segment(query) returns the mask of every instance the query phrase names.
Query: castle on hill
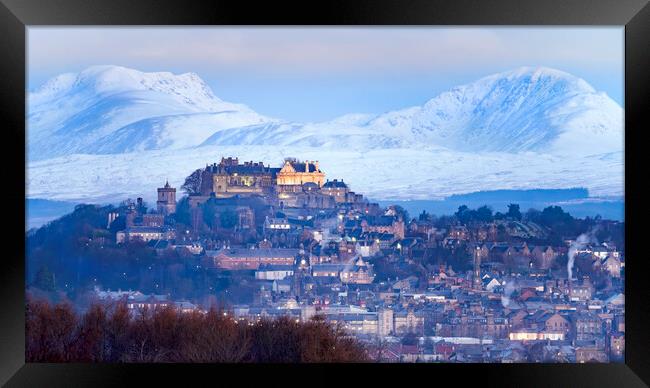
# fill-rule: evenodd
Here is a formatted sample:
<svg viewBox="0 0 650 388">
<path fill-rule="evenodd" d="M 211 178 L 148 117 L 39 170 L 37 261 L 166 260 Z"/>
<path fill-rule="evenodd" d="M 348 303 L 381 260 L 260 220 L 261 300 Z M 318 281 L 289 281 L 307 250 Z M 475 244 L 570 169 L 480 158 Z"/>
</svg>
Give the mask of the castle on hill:
<svg viewBox="0 0 650 388">
<path fill-rule="evenodd" d="M 240 163 L 238 158 L 222 158 L 220 163 L 206 166 L 202 177 L 201 194 L 208 196 L 213 192 L 217 198 L 224 198 L 244 194 L 271 194 L 275 192 L 297 192 L 302 190 L 302 185 L 310 182 L 322 188 L 326 175 L 320 170 L 318 161 L 308 161 L 302 162 L 295 159 L 286 159 L 280 168 L 266 166 L 261 162 L 247 161 Z"/>
<path fill-rule="evenodd" d="M 363 202 L 363 197 L 350 191 L 349 187 L 341 180 L 326 181 L 325 174 L 320 168 L 318 161 L 303 161 L 293 158 L 287 158 L 281 167 L 272 167 L 261 162 L 245 161 L 241 163 L 237 157 L 224 158 L 217 164 L 207 165 L 201 174 L 200 195 L 196 195 L 191 198 L 192 205 L 201 203 L 213 196 L 217 198 L 245 197 L 256 195 L 263 196 L 283 207 L 314 208 L 334 208 L 338 204 Z"/>
</svg>

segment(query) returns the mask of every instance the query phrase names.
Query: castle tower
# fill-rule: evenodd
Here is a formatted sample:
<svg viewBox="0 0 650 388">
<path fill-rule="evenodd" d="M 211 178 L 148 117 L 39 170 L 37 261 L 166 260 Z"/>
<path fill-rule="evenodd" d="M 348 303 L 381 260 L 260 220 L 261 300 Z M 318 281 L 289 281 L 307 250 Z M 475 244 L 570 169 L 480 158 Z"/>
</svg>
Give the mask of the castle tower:
<svg viewBox="0 0 650 388">
<path fill-rule="evenodd" d="M 176 209 L 176 188 L 171 187 L 167 181 L 164 187 L 157 189 L 158 195 L 157 208 L 158 212 L 162 214 L 167 215 L 175 213 Z"/>
</svg>

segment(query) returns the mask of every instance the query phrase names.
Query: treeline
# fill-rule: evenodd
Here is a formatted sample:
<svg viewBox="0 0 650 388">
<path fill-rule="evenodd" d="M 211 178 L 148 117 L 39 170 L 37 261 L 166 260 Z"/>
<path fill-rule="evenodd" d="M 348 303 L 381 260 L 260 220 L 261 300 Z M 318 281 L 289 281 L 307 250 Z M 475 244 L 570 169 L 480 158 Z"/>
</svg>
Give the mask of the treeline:
<svg viewBox="0 0 650 388">
<path fill-rule="evenodd" d="M 466 225 L 478 223 L 487 223 L 499 220 L 512 222 L 517 221 L 533 222 L 545 228 L 548 233 L 548 242 L 559 246 L 564 238 L 573 238 L 589 231 L 596 230 L 599 241 L 610 240 L 620 247 L 624 246 L 624 223 L 613 222 L 604 220 L 600 216 L 580 218 L 576 218 L 559 206 L 548 206 L 541 210 L 531 208 L 522 214 L 519 204 L 508 204 L 508 211 L 504 213 L 498 212 L 494 213 L 491 207 L 485 205 L 473 210 L 464 205 L 460 206 L 452 217 L 441 217 L 436 219 L 436 226 L 445 227 L 456 221 Z M 432 216 L 424 212 L 419 215 L 419 220 L 433 220 Z M 505 229 L 501 228 L 498 233 L 505 237 Z"/>
<path fill-rule="evenodd" d="M 51 305 L 47 302 L 29 300 L 26 308 L 26 362 L 33 362 L 191 362 L 195 363 L 232 362 L 276 363 L 361 362 L 367 361 L 366 351 L 358 341 L 350 337 L 338 326 L 331 325 L 318 316 L 308 322 L 301 323 L 288 318 L 264 319 L 257 323 L 236 320 L 223 310 L 214 308 L 206 313 L 196 312 L 184 313 L 172 308 L 139 311 L 134 317 L 123 303 L 110 306 L 94 305 L 83 314 L 77 314 L 69 304 Z"/>
<path fill-rule="evenodd" d="M 216 280 L 207 277 L 206 272 L 200 265 L 200 260 L 189 253 L 181 250 L 156 251 L 143 242 L 137 241 L 122 245 L 115 244 L 115 232 L 125 227 L 118 222 L 125 217 L 120 217 L 106 230 L 108 212 L 125 210 L 121 207 L 86 205 L 78 205 L 73 212 L 38 229 L 29 232 L 26 237 L 27 284 L 47 292 L 64 291 L 71 298 L 76 300 L 87 291 L 96 287 L 115 289 L 136 289 L 146 293 L 171 294 L 179 298 L 197 298 L 217 288 Z"/>
</svg>

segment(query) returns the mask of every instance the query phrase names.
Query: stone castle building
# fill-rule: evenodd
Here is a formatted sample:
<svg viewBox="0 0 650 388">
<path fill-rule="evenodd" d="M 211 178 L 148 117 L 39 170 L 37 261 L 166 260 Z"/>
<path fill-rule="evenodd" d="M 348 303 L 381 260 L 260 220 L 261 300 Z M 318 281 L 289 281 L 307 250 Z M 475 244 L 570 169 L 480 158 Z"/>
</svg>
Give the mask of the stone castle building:
<svg viewBox="0 0 650 388">
<path fill-rule="evenodd" d="M 333 181 L 328 181 L 323 185 L 322 189 L 323 193 L 333 197 L 337 203 L 352 202 L 348 200 L 348 195 L 350 192 L 349 187 L 341 180 L 334 179 Z"/>
<path fill-rule="evenodd" d="M 302 185 L 306 183 L 314 183 L 319 188 L 323 186 L 325 175 L 319 168 L 318 161 L 310 161 L 302 162 L 295 159 L 287 159 L 281 168 L 266 166 L 261 162 L 248 161 L 241 163 L 238 158 L 227 157 L 221 159 L 220 163 L 207 166 L 201 178 L 201 195 L 209 196 L 213 193 L 218 198 L 225 198 L 237 195 L 250 195 L 254 194 L 267 195 L 279 192 L 299 192 L 303 191 Z"/>
<path fill-rule="evenodd" d="M 320 168 L 318 161 L 303 161 L 293 158 L 288 158 L 284 160 L 282 167 L 272 167 L 261 162 L 246 161 L 242 163 L 238 158 L 232 157 L 222 158 L 220 162 L 207 165 L 200 175 L 199 184 L 199 194 L 190 196 L 190 204 L 194 209 L 200 204 L 206 202 L 212 196 L 219 199 L 238 197 L 264 196 L 267 202 L 283 208 L 314 208 L 329 209 L 334 208 L 339 204 L 353 205 L 364 201 L 363 196 L 352 192 L 344 182 L 339 180 L 325 181 L 325 174 Z"/>
<path fill-rule="evenodd" d="M 167 181 L 165 186 L 157 189 L 158 194 L 157 207 L 158 213 L 166 215 L 172 214 L 176 212 L 176 188 L 171 187 Z"/>
<path fill-rule="evenodd" d="M 283 192 L 295 192 L 302 191 L 302 184 L 311 183 L 317 184 L 319 188 L 323 186 L 325 179 L 325 175 L 319 168 L 319 161 L 308 161 L 302 162 L 295 159 L 286 159 L 283 166 L 277 174 L 277 181 L 278 191 Z"/>
<path fill-rule="evenodd" d="M 266 166 L 261 162 L 246 161 L 241 164 L 238 158 L 224 158 L 218 163 L 206 166 L 201 177 L 201 184 L 200 191 L 202 196 L 210 196 L 213 192 L 216 198 L 226 198 L 238 195 L 270 195 L 280 193 L 302 192 L 304 183 L 314 183 L 318 189 L 324 185 L 325 175 L 319 168 L 318 161 L 307 161 L 303 162 L 296 159 L 286 159 L 282 167 L 278 168 Z"/>
<path fill-rule="evenodd" d="M 203 173 L 201 181 L 201 194 L 204 196 L 209 196 L 213 193 L 218 198 L 226 198 L 238 195 L 250 195 L 254 194 L 265 195 L 271 194 L 274 190 L 277 174 L 280 169 L 266 166 L 261 162 L 246 161 L 241 165 L 238 158 L 227 157 L 222 159 L 220 163 L 207 166 Z"/>
</svg>

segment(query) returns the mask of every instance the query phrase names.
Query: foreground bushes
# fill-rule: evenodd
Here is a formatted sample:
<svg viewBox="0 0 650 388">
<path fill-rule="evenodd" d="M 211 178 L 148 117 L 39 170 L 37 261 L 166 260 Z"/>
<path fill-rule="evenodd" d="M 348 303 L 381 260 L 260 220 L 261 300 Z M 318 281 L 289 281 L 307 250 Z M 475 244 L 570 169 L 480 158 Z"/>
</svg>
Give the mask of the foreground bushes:
<svg viewBox="0 0 650 388">
<path fill-rule="evenodd" d="M 358 341 L 349 337 L 338 327 L 334 327 L 318 317 L 306 323 L 299 323 L 287 318 L 256 322 L 236 321 L 222 311 L 214 309 L 205 314 L 197 312 L 182 313 L 172 308 L 138 312 L 134 318 L 123 304 L 107 307 L 95 304 L 83 315 L 77 315 L 69 304 L 52 305 L 41 301 L 29 301 L 26 310 L 26 362 L 281 362 L 286 363 L 309 362 L 359 362 L 367 360 L 365 349 Z"/>
</svg>

